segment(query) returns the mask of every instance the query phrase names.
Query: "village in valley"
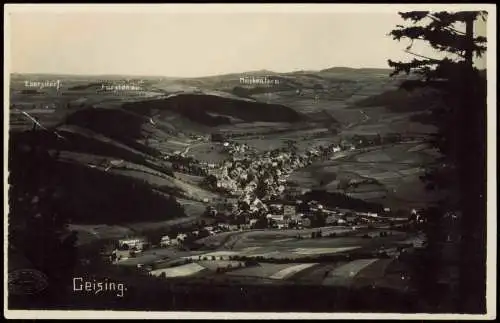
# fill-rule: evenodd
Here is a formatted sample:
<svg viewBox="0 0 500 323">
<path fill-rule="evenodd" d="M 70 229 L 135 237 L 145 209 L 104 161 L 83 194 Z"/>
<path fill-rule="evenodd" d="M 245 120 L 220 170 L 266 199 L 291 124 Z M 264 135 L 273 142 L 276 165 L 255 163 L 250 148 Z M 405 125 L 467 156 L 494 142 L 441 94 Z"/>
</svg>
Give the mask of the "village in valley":
<svg viewBox="0 0 500 323">
<path fill-rule="evenodd" d="M 175 278 L 188 278 L 206 267 L 192 264 L 212 262 L 208 267 L 218 273 L 233 267 L 237 258 L 236 266 L 243 269 L 246 264 L 256 264 L 255 259 L 272 262 L 288 253 L 292 255 L 294 251 L 286 250 L 279 257 L 274 251 L 263 257 L 258 247 L 238 251 L 234 248 L 239 239 L 259 233 L 285 237 L 284 240 L 329 239 L 344 237 L 357 237 L 363 239 L 383 238 L 402 234 L 392 230 L 416 230 L 424 220 L 416 209 L 408 209 L 406 213 L 393 212 L 387 207 L 374 211 L 359 210 L 336 206 L 332 202 L 323 203 L 312 198 L 302 199 L 311 190 L 294 188 L 287 183 L 288 176 L 296 169 L 306 167 L 316 161 L 334 159 L 347 153 L 381 144 L 381 136 L 355 138 L 358 147 L 351 141 L 343 140 L 335 144 L 311 148 L 303 152 L 298 152 L 295 141 L 289 140 L 286 147 L 261 153 L 246 144 L 237 143 L 219 135 L 212 135 L 211 138 L 202 137 L 194 138 L 200 142 L 210 142 L 222 152 L 227 153 L 228 158 L 217 163 L 200 162 L 178 150 L 163 158 L 173 163 L 173 169 L 184 174 L 204 175 L 203 185 L 208 189 L 224 194 L 226 197 L 213 200 L 203 199 L 206 209 L 201 220 L 187 225 L 163 229 L 164 234 L 158 234 L 158 229 L 153 236 L 147 234 L 123 237 L 114 241 L 102 255 L 106 261 L 118 266 L 135 266 L 140 271 L 155 276 Z M 399 244 L 380 248 L 371 252 L 371 256 L 390 255 L 396 257 L 406 250 L 422 248 L 425 244 L 425 237 L 418 235 Z M 334 248 L 319 250 L 316 256 L 332 253 L 344 254 L 357 248 L 340 247 L 335 252 Z M 392 134 L 386 138 L 386 143 L 396 143 Z M 409 142 L 415 138 L 404 138 Z"/>
<path fill-rule="evenodd" d="M 67 79 L 63 82 L 70 89 L 58 89 L 53 98 L 62 102 L 27 123 L 24 113 L 34 113 L 25 93 L 17 92 L 12 113 L 18 128 L 32 127 L 35 132 L 61 116 L 67 120 L 56 127 L 60 141 L 46 143 L 67 175 L 60 178 L 81 200 L 65 230 L 77 237 L 77 272 L 83 275 L 119 277 L 126 283 L 138 282 L 138 291 L 151 283 L 162 293 L 171 293 L 170 303 L 184 293 L 205 293 L 205 285 L 228 289 L 221 293 L 244 298 L 240 291 L 252 287 L 253 301 L 257 303 L 263 288 L 282 286 L 334 287 L 364 298 L 360 290 L 412 294 L 418 286 L 419 271 L 410 261 L 426 247 L 428 239 L 421 231 L 427 219 L 424 209 L 436 196 L 424 188 L 419 177 L 425 173 L 425 166 L 436 159 L 435 150 L 427 144 L 433 130 L 412 120 L 412 114 L 369 105 L 373 95 L 345 106 L 343 95 L 365 88 L 368 93 L 393 93 L 401 80 L 393 80 L 376 70 L 357 80 L 362 73 L 355 71 L 347 76 L 334 69 L 320 74 L 331 87 L 307 84 L 311 76 L 293 76 L 308 85 L 290 87 L 284 75 L 277 88 L 266 86 L 267 93 L 253 95 L 252 99 L 235 96 L 233 90 L 240 87 L 239 75 L 212 81 L 208 79 L 202 87 L 188 85 L 197 80 L 150 81 L 148 95 L 128 92 L 122 96 L 99 92 L 101 85 L 87 81 Z M 439 275 L 448 285 L 454 278 L 446 266 Z M 274 304 L 280 303 L 280 288 L 264 292 L 274 297 Z M 450 215 L 445 226 L 458 227 L 457 215 Z M 458 238 L 451 233 L 448 240 L 450 247 Z M 97 102 L 79 100 L 83 93 Z M 337 75 L 357 81 L 337 81 Z M 452 248 L 448 254 L 455 260 L 457 252 Z M 181 83 L 183 91 L 171 89 Z M 84 295 L 74 294 L 79 303 Z"/>
</svg>

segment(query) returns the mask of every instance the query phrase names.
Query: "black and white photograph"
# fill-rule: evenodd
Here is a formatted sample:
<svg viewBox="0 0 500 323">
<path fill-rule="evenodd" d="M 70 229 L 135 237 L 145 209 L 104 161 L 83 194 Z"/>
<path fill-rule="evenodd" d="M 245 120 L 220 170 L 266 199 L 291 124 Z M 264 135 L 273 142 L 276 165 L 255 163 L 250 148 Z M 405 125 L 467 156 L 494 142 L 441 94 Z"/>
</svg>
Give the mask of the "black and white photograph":
<svg viewBox="0 0 500 323">
<path fill-rule="evenodd" d="M 349 318 L 457 318 L 496 319 L 496 6 L 491 4 L 229 4 L 7 4 L 4 10 L 4 315 L 8 318 Z"/>
</svg>

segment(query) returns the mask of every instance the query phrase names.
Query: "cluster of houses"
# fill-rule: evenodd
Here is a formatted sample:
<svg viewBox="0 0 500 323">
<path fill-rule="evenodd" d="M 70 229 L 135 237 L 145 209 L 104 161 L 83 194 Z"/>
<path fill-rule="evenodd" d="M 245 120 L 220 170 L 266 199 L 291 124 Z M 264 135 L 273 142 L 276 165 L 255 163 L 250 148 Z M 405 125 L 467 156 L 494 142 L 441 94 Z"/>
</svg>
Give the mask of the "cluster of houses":
<svg viewBox="0 0 500 323">
<path fill-rule="evenodd" d="M 283 148 L 267 151 L 260 155 L 256 156 L 254 151 L 243 145 L 233 144 L 226 142 L 229 152 L 231 152 L 231 158 L 221 163 L 214 168 L 209 170 L 210 175 L 215 176 L 217 188 L 225 190 L 234 196 L 238 196 L 242 199 L 246 198 L 255 194 L 262 198 L 267 198 L 278 197 L 283 194 L 286 188 L 286 178 L 296 169 L 301 168 L 311 164 L 314 160 L 320 157 L 325 157 L 332 153 L 341 151 L 340 145 L 332 145 L 325 147 L 311 148 L 303 153 L 296 153 L 294 150 Z"/>
<path fill-rule="evenodd" d="M 253 155 L 257 153 L 256 149 L 246 144 L 242 144 L 235 142 L 224 141 L 222 145 L 223 147 L 223 151 L 224 151 L 231 155 L 231 156 L 241 154 L 251 154 Z"/>
<path fill-rule="evenodd" d="M 111 260 L 115 263 L 125 260 L 146 249 L 152 247 L 168 248 L 181 246 L 188 240 L 192 239 L 196 240 L 204 237 L 230 231 L 239 231 L 255 229 L 301 229 L 324 226 L 353 226 L 363 223 L 375 223 L 381 221 L 387 221 L 391 219 L 373 212 L 359 212 L 346 209 L 329 208 L 314 200 L 306 202 L 297 200 L 293 203 L 264 202 L 256 198 L 250 201 L 245 201 L 247 206 L 232 212 L 233 219 L 237 218 L 241 220 L 236 224 L 232 221 L 215 220 L 213 224 L 201 227 L 185 232 L 162 236 L 158 246 L 151 245 L 147 238 L 143 237 L 124 238 L 118 241 L 118 247 L 111 253 Z M 323 219 L 323 223 L 314 222 L 319 216 Z M 420 215 L 416 210 L 412 210 L 412 215 Z M 217 217 L 218 212 L 214 211 L 212 216 Z M 384 213 L 390 212 L 390 209 L 385 208 Z M 236 206 L 234 201 L 230 205 Z"/>
<path fill-rule="evenodd" d="M 377 213 L 369 212 L 356 212 L 349 210 L 336 208 L 332 210 L 316 201 L 304 202 L 300 200 L 280 203 L 266 200 L 265 202 L 255 197 L 251 198 L 246 197 L 242 200 L 233 199 L 229 200 L 218 209 L 212 205 L 209 208 L 208 216 L 212 216 L 216 221 L 226 221 L 233 224 L 237 224 L 239 229 L 262 229 L 267 228 L 284 229 L 295 228 L 299 229 L 312 227 L 342 225 L 349 225 L 361 223 L 373 223 L 382 220 L 387 220 L 387 218 L 380 218 Z"/>
</svg>

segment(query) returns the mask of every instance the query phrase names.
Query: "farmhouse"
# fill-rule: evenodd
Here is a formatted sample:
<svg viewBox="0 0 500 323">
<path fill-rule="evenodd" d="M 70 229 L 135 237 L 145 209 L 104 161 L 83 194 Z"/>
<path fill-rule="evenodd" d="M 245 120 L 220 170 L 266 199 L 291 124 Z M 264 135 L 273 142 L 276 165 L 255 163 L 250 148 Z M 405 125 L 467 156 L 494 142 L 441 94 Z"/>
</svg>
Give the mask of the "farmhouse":
<svg viewBox="0 0 500 323">
<path fill-rule="evenodd" d="M 256 198 L 250 203 L 250 211 L 255 212 L 259 210 L 267 210 L 267 205 L 263 203 L 260 199 Z"/>
<path fill-rule="evenodd" d="M 133 237 L 135 238 L 130 238 L 120 239 L 118 242 L 119 249 L 132 249 L 134 248 L 138 250 L 142 250 L 145 245 L 147 244 L 147 240 L 143 237 Z"/>
<path fill-rule="evenodd" d="M 268 214 L 266 217 L 267 219 L 277 221 L 283 221 L 284 219 L 284 215 L 280 214 Z"/>
<path fill-rule="evenodd" d="M 176 240 L 180 242 L 185 240 L 187 238 L 187 234 L 183 233 L 179 233 L 176 238 Z"/>
<path fill-rule="evenodd" d="M 163 236 L 160 241 L 160 246 L 162 247 L 166 247 L 171 245 L 172 243 L 172 242 L 169 236 L 167 235 L 165 236 Z"/>
<path fill-rule="evenodd" d="M 277 220 L 276 223 L 276 227 L 279 229 L 284 229 L 288 228 L 288 221 L 284 220 Z"/>
</svg>

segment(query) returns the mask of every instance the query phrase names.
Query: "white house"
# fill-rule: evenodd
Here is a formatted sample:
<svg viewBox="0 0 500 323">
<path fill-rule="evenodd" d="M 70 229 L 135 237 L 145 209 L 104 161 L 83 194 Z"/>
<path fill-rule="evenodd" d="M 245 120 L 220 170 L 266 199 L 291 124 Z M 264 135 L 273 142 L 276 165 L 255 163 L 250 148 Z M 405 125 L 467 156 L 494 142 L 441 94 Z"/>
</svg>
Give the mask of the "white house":
<svg viewBox="0 0 500 323">
<path fill-rule="evenodd" d="M 144 246 L 147 242 L 145 238 L 141 237 L 136 237 L 134 238 L 130 238 L 120 239 L 118 242 L 119 248 L 124 249 L 122 248 L 130 249 L 134 248 L 138 250 L 142 250 Z"/>
<path fill-rule="evenodd" d="M 162 247 L 166 247 L 172 245 L 172 241 L 168 235 L 164 236 L 163 236 L 160 241 L 160 246 Z"/>
<path fill-rule="evenodd" d="M 284 215 L 276 214 L 267 214 L 266 218 L 269 219 L 276 221 L 283 221 L 284 219 Z"/>
<path fill-rule="evenodd" d="M 277 228 L 280 229 L 284 229 L 288 228 L 288 221 L 281 220 L 277 220 L 279 221 L 276 221 Z"/>
<path fill-rule="evenodd" d="M 183 233 L 179 233 L 176 238 L 177 241 L 179 242 L 184 241 L 187 236 L 187 234 Z"/>
<path fill-rule="evenodd" d="M 250 205 L 250 211 L 254 211 L 261 210 L 261 209 L 266 210 L 268 209 L 266 204 L 261 201 L 260 199 L 256 198 L 255 199 Z"/>
</svg>

